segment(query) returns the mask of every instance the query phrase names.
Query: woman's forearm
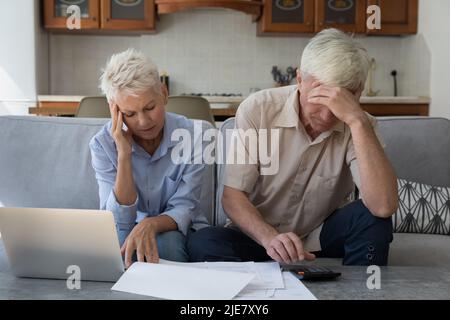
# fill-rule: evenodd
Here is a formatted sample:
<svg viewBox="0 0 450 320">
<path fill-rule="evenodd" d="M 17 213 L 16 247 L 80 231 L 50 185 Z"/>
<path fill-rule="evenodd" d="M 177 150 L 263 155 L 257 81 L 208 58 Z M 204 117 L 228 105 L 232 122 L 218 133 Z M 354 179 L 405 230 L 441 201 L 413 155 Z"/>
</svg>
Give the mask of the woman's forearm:
<svg viewBox="0 0 450 320">
<path fill-rule="evenodd" d="M 134 182 L 132 170 L 132 164 L 131 155 L 122 155 L 118 154 L 118 161 L 117 174 L 115 184 L 115 188 L 114 192 L 117 200 L 120 205 L 131 205 L 135 203 L 137 196 L 137 194 Z"/>
</svg>

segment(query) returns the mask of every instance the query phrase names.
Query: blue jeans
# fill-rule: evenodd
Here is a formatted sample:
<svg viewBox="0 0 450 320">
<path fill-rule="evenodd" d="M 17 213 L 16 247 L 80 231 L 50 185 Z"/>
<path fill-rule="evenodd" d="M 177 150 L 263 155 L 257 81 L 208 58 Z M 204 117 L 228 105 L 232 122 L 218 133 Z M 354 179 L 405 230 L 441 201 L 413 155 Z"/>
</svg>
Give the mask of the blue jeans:
<svg viewBox="0 0 450 320">
<path fill-rule="evenodd" d="M 156 238 L 159 256 L 160 259 L 181 262 L 188 262 L 189 260 L 186 244 L 186 237 L 179 231 L 170 231 L 164 233 L 158 234 Z M 129 230 L 118 230 L 119 243 L 121 247 L 131 231 Z M 133 256 L 133 261 L 137 261 L 136 252 Z"/>
<path fill-rule="evenodd" d="M 318 257 L 343 258 L 343 265 L 387 265 L 389 245 L 393 238 L 392 234 L 393 230 L 391 218 L 384 219 L 376 217 L 365 207 L 360 199 L 344 207 L 333 212 L 325 221 L 320 235 L 321 251 L 313 253 Z M 187 246 L 191 261 L 195 262 L 200 261 L 267 261 L 271 259 L 267 254 L 265 249 L 249 237 L 237 229 L 220 227 L 209 227 L 190 234 Z"/>
</svg>

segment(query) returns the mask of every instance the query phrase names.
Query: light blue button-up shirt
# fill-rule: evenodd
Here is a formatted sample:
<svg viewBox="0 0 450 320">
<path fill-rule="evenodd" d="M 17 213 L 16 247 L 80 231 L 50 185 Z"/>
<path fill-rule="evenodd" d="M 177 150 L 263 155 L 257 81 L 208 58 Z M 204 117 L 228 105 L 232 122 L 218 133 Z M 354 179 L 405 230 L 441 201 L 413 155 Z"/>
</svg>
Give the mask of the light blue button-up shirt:
<svg viewBox="0 0 450 320">
<path fill-rule="evenodd" d="M 197 137 L 194 137 L 194 125 L 193 121 L 175 114 L 166 112 L 162 139 L 160 145 L 152 156 L 133 140 L 132 147 L 132 161 L 133 177 L 138 195 L 135 204 L 128 206 L 120 205 L 117 201 L 114 191 L 117 169 L 117 153 L 115 143 L 110 133 L 112 124 L 110 120 L 90 141 L 90 147 L 92 159 L 92 165 L 95 171 L 99 187 L 100 209 L 113 212 L 120 241 L 122 242 L 135 225 L 147 217 L 157 216 L 161 214 L 169 216 L 176 222 L 179 231 L 186 235 L 189 228 L 193 222 L 197 225 L 207 224 L 207 220 L 201 211 L 200 204 L 201 191 L 205 164 L 174 164 L 171 157 L 171 150 L 179 141 L 171 141 L 171 134 L 175 129 L 180 128 L 188 130 L 193 138 L 192 149 L 193 155 Z"/>
</svg>

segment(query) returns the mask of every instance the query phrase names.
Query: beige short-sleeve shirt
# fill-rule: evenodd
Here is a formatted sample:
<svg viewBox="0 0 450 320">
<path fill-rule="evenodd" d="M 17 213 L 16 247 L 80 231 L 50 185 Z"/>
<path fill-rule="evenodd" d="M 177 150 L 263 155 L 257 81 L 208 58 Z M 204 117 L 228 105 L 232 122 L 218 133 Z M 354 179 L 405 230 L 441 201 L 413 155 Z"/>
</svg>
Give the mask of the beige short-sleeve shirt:
<svg viewBox="0 0 450 320">
<path fill-rule="evenodd" d="M 251 129 L 259 133 L 267 129 L 269 152 L 272 156 L 278 154 L 278 171 L 274 174 L 262 174 L 262 169 L 267 163 L 262 165 L 258 148 L 258 159 L 252 163 L 226 165 L 224 185 L 249 193 L 249 199 L 258 210 L 266 221 L 280 232 L 295 232 L 303 241 L 306 249 L 312 251 L 321 250 L 319 237 L 323 222 L 333 211 L 350 202 L 355 183 L 359 187 L 360 183 L 357 162 L 349 127 L 342 122 L 338 122 L 331 130 L 322 133 L 312 142 L 299 118 L 299 93 L 296 85 L 285 87 L 263 90 L 252 95 L 242 102 L 236 114 L 235 131 Z M 237 137 L 245 147 L 236 152 L 247 153 L 249 149 L 248 142 L 243 135 L 238 133 Z M 277 130 L 279 142 L 274 144 L 274 149 L 270 148 L 271 138 L 276 136 L 271 129 Z M 376 133 L 376 119 L 367 114 L 373 127 Z"/>
</svg>

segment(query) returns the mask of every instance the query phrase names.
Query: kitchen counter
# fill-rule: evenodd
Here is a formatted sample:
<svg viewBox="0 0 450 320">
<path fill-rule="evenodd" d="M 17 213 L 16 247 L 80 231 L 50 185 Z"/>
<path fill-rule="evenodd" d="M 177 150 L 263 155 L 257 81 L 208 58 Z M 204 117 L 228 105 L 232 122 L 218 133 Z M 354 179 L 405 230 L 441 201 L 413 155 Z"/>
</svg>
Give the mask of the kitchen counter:
<svg viewBox="0 0 450 320">
<path fill-rule="evenodd" d="M 429 104 L 431 99 L 429 97 L 413 96 L 400 96 L 396 97 L 390 96 L 378 96 L 372 97 L 364 96 L 360 98 L 360 103 L 365 104 Z"/>
<path fill-rule="evenodd" d="M 38 95 L 38 102 L 80 102 L 84 96 L 68 95 Z"/>
<path fill-rule="evenodd" d="M 412 96 L 400 96 L 396 97 L 390 96 L 378 96 L 372 97 L 364 96 L 359 100 L 363 104 L 430 104 L 430 97 Z M 70 95 L 38 95 L 38 102 L 80 102 L 84 96 Z M 202 96 L 211 103 L 223 103 L 225 104 L 229 103 L 234 104 L 238 103 L 239 105 L 246 97 L 234 97 L 212 96 Z"/>
<path fill-rule="evenodd" d="M 396 97 L 390 96 L 377 96 L 373 97 L 364 96 L 359 100 L 363 104 L 430 104 L 430 97 L 412 96 L 400 96 Z M 205 96 L 203 97 L 211 103 L 240 103 L 248 97 L 231 97 L 209 96 Z"/>
<path fill-rule="evenodd" d="M 369 113 L 375 116 L 428 116 L 430 99 L 429 97 L 413 96 L 402 96 L 398 97 L 388 96 L 381 96 L 371 97 L 363 96 L 360 100 L 362 108 Z M 74 116 L 80 102 L 84 96 L 72 95 L 38 95 L 38 107 L 29 108 L 29 113 L 39 115 L 61 115 Z M 225 97 L 221 96 L 204 96 L 205 99 L 209 101 L 213 114 L 217 121 L 222 121 L 229 117 L 233 117 L 239 105 L 246 97 L 242 96 Z"/>
<path fill-rule="evenodd" d="M 375 116 L 398 116 L 402 115 L 407 116 L 428 116 L 430 99 L 429 97 L 409 96 L 394 97 L 390 96 L 385 96 L 371 97 L 365 96 L 360 99 L 361 106 L 364 110 Z M 222 120 L 235 115 L 236 110 L 240 104 L 246 97 L 231 97 L 209 96 L 205 96 L 203 97 L 209 101 L 214 116 L 218 119 Z"/>
</svg>

